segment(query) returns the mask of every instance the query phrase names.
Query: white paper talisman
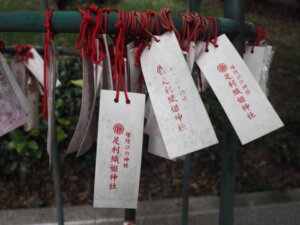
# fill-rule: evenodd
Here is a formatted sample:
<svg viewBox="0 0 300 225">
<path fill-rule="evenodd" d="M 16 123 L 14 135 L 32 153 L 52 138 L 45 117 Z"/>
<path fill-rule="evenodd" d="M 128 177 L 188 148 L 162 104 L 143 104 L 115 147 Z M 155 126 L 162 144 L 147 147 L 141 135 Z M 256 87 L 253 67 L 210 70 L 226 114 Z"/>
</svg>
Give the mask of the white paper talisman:
<svg viewBox="0 0 300 225">
<path fill-rule="evenodd" d="M 100 95 L 100 92 L 97 90 L 100 90 L 102 85 L 102 81 L 103 65 L 103 61 L 102 61 L 98 63 L 93 63 L 94 73 L 94 83 L 96 84 L 95 87 L 95 91 L 97 94 L 98 97 Z M 99 49 L 99 39 L 97 39 L 95 40 L 96 46 L 96 48 Z M 100 55 L 98 49 L 97 54 L 97 59 L 99 59 Z"/>
<path fill-rule="evenodd" d="M 260 80 L 263 67 L 263 60 L 265 52 L 265 47 L 263 46 L 256 46 L 253 53 L 251 52 L 252 46 L 246 46 L 244 56 L 243 54 L 243 59 L 245 63 L 254 77 L 258 84 Z"/>
<path fill-rule="evenodd" d="M 17 82 L 23 93 L 27 92 L 26 91 L 26 89 L 28 77 L 28 75 L 30 74 L 26 73 L 26 68 L 23 62 L 24 61 L 16 61 L 15 59 L 11 58 L 10 62 L 10 66 L 12 74 L 14 75 L 15 79 Z"/>
<path fill-rule="evenodd" d="M 28 51 L 31 52 L 33 54 L 33 58 L 28 58 L 27 62 L 24 62 L 25 65 L 29 70 L 37 79 L 42 86 L 44 85 L 44 74 L 43 59 L 36 50 L 37 49 L 32 48 Z M 61 82 L 57 79 L 56 87 L 60 86 L 61 84 Z"/>
<path fill-rule="evenodd" d="M 112 71 L 110 57 L 109 50 L 107 42 L 107 39 L 105 34 L 102 35 L 105 49 L 105 54 L 103 62 L 103 89 L 109 90 L 113 90 L 113 86 Z"/>
<path fill-rule="evenodd" d="M 146 102 L 145 109 L 145 118 L 148 119 L 150 111 L 150 110 L 152 107 L 150 98 L 148 98 Z"/>
<path fill-rule="evenodd" d="M 29 121 L 27 115 L 30 111 L 29 105 L 27 100 L 21 89 L 18 84 L 13 75 L 2 54 L 0 52 L 0 136 L 6 134 Z"/>
<path fill-rule="evenodd" d="M 84 147 L 88 149 L 92 144 L 92 140 L 95 141 L 97 136 L 96 131 L 92 131 L 91 129 L 87 129 L 90 119 L 93 118 L 93 103 L 95 100 L 95 90 L 94 75 L 93 64 L 85 54 L 82 55 L 83 69 L 83 85 L 82 92 L 81 107 L 80 112 L 79 119 L 77 124 L 73 135 L 67 150 L 68 153 L 76 152 L 83 148 L 82 143 L 85 137 L 88 137 L 90 142 L 85 142 L 90 145 Z M 90 132 L 87 135 L 86 132 Z M 85 152 L 86 150 L 80 150 Z"/>
<path fill-rule="evenodd" d="M 160 41 L 151 40 L 151 48 L 145 48 L 142 54 L 141 59 L 142 69 L 154 112 L 157 120 L 166 149 L 170 158 L 175 158 L 186 154 L 212 145 L 218 142 L 211 123 L 184 58 L 174 32 L 167 32 L 162 35 L 157 37 Z"/>
<path fill-rule="evenodd" d="M 89 116 L 86 129 L 83 131 L 81 131 L 81 134 L 83 134 L 83 138 L 79 148 L 77 156 L 79 156 L 85 153 L 89 150 L 90 150 L 92 145 L 97 137 L 97 116 L 95 112 L 96 108 L 97 96 L 100 96 L 101 93 L 103 69 L 103 60 L 102 62 L 95 64 L 94 65 L 94 75 L 96 72 L 96 79 L 95 92 L 94 97 L 92 103 L 90 116 Z M 87 76 L 90 74 L 86 74 Z"/>
<path fill-rule="evenodd" d="M 268 85 L 269 71 L 271 64 L 275 49 L 275 48 L 269 45 L 266 45 L 265 47 L 266 49 L 265 48 L 264 60 L 263 58 L 264 65 L 263 67 L 261 76 L 259 84 L 260 84 L 260 86 L 266 95 L 268 95 Z"/>
<path fill-rule="evenodd" d="M 139 92 L 139 81 L 141 73 L 141 67 L 135 65 L 135 54 L 136 48 L 133 47 L 133 42 L 132 42 L 127 45 L 127 56 L 129 75 L 129 90 L 132 92 Z"/>
<path fill-rule="evenodd" d="M 123 58 L 124 68 L 124 79 L 126 90 L 129 90 L 129 84 L 130 86 L 129 81 L 128 66 L 128 62 L 126 58 Z"/>
<path fill-rule="evenodd" d="M 27 71 L 28 75 L 27 85 L 27 89 L 25 93 L 29 103 L 31 105 L 32 111 L 28 114 L 28 118 L 29 120 L 25 127 L 26 130 L 29 131 L 33 129 L 38 129 L 39 127 L 39 84 L 37 79 Z"/>
<path fill-rule="evenodd" d="M 194 63 L 195 62 L 196 52 L 196 45 L 192 40 L 189 45 L 189 51 L 188 49 L 186 60 L 189 70 L 192 72 Z"/>
<path fill-rule="evenodd" d="M 24 61 L 17 61 L 12 59 L 10 63 L 11 69 L 12 72 L 15 77 L 17 82 L 21 88 L 27 99 L 30 106 L 31 110 L 28 114 L 28 122 L 24 128 L 28 131 L 33 129 L 37 129 L 39 126 L 39 107 L 38 103 L 39 99 L 39 95 L 38 82 L 36 78 L 30 74 L 30 73 L 26 68 L 23 62 Z"/>
<path fill-rule="evenodd" d="M 196 68 L 196 77 L 197 87 L 199 92 L 203 92 L 207 89 L 208 85 L 208 83 L 205 77 L 197 65 Z M 200 53 L 204 50 L 205 46 L 205 42 L 201 41 L 198 41 L 196 45 L 196 54 L 195 59 L 197 59 Z"/>
<path fill-rule="evenodd" d="M 149 115 L 144 131 L 144 133 L 148 134 L 149 136 L 148 152 L 155 155 L 168 159 L 170 159 L 170 158 L 167 151 L 160 131 L 158 125 L 152 106 L 150 109 Z"/>
<path fill-rule="evenodd" d="M 218 39 L 218 49 L 210 45 L 209 52 L 202 51 L 197 60 L 197 63 L 205 76 L 225 111 L 235 130 L 242 144 L 245 144 L 283 126 L 282 122 L 259 86 L 255 79 L 242 59 L 229 40 L 225 35 L 221 35 Z"/>
<path fill-rule="evenodd" d="M 97 150 L 94 195 L 94 207 L 115 208 L 137 208 L 139 182 L 140 177 L 142 146 L 144 117 L 145 94 L 128 93 L 131 104 L 125 104 L 124 93 L 120 91 L 120 98 L 118 103 L 114 102 L 116 93 L 113 91 L 102 90 L 101 94 L 100 103 Z"/>
<path fill-rule="evenodd" d="M 49 61 L 46 66 L 47 73 L 46 71 L 47 78 L 46 83 L 47 81 L 47 102 L 48 122 L 47 143 L 47 150 L 49 157 L 49 163 L 51 166 L 51 161 L 53 149 L 54 148 L 56 131 L 55 128 L 55 90 L 57 82 L 58 66 L 58 53 L 55 46 L 53 42 L 51 40 L 49 47 Z"/>
</svg>

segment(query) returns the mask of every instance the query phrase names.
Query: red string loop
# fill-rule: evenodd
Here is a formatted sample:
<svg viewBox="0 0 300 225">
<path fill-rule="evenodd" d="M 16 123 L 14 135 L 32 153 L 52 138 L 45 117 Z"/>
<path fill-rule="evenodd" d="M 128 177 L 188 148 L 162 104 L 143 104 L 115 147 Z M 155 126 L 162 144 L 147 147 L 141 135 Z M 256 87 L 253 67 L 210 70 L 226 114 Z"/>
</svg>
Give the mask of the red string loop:
<svg viewBox="0 0 300 225">
<path fill-rule="evenodd" d="M 99 39 L 99 35 L 102 25 L 103 21 L 102 10 L 97 7 L 98 6 L 93 5 L 88 7 L 92 10 L 92 12 L 96 14 L 96 20 L 95 18 L 96 23 L 94 27 L 93 34 L 92 33 L 91 47 L 92 45 L 91 61 L 94 63 L 100 63 L 102 60 L 103 62 L 105 52 L 104 51 L 104 44 L 102 38 Z M 96 45 L 96 40 L 98 39 L 99 46 Z"/>
<path fill-rule="evenodd" d="M 173 30 L 174 31 L 179 43 L 181 43 L 181 37 L 180 33 L 176 28 L 174 24 L 174 22 L 171 13 L 170 9 L 166 8 L 160 10 L 159 15 L 161 23 L 161 25 L 165 30 L 169 31 Z"/>
<path fill-rule="evenodd" d="M 120 90 L 120 86 L 122 86 L 127 104 L 131 103 L 130 102 L 126 88 L 124 77 L 124 55 L 125 51 L 124 50 L 126 31 L 127 24 L 124 24 L 124 20 L 125 22 L 128 17 L 128 12 L 124 12 L 120 11 L 118 13 L 118 20 L 116 25 L 115 26 L 118 31 L 118 33 L 115 46 L 115 64 L 113 74 L 113 79 L 115 80 L 116 84 L 116 93 L 115 102 L 119 101 Z"/>
<path fill-rule="evenodd" d="M 254 50 L 255 46 L 261 46 L 261 42 L 264 40 L 269 42 L 272 47 L 276 46 L 275 45 L 273 41 L 267 37 L 266 31 L 262 28 L 259 26 L 255 24 L 254 25 L 256 29 L 256 37 L 254 41 L 253 42 L 251 50 L 251 53 L 254 53 Z"/>
<path fill-rule="evenodd" d="M 205 50 L 207 52 L 209 51 L 208 46 L 209 43 L 212 43 L 214 47 L 218 47 L 217 40 L 218 42 L 218 25 L 216 19 L 213 17 L 207 17 L 207 19 L 208 19 L 210 23 L 209 24 L 209 32 L 207 36 Z M 213 28 L 214 30 L 214 38 L 212 41 L 211 35 L 212 37 Z"/>
<path fill-rule="evenodd" d="M 85 10 L 79 9 L 77 10 L 81 13 L 82 17 L 82 23 L 81 21 L 80 28 L 78 38 L 76 42 L 76 48 L 80 50 L 80 56 L 82 56 L 82 48 L 84 45 L 85 49 L 85 54 L 90 57 L 91 57 L 93 49 L 92 42 L 93 44 L 93 31 L 95 24 L 95 20 L 92 18 L 90 14 L 91 10 L 88 6 Z"/>
<path fill-rule="evenodd" d="M 102 34 L 107 34 L 108 18 L 110 12 L 118 12 L 118 10 L 116 9 L 108 8 L 104 8 L 103 7 L 102 12 L 104 12 L 103 22 L 102 31 L 101 29 Z"/>
<path fill-rule="evenodd" d="M 17 44 L 13 47 L 15 47 L 16 54 L 16 58 L 15 61 L 17 62 L 21 61 L 26 62 L 28 62 L 28 59 L 31 58 L 32 58 L 33 60 L 34 56 L 32 52 L 30 52 L 30 48 L 31 50 L 32 46 L 28 46 Z"/>
<path fill-rule="evenodd" d="M 160 30 L 158 22 L 158 17 L 156 12 L 152 10 L 147 10 L 147 12 L 146 12 L 148 15 L 153 17 L 152 28 L 151 26 L 151 31 L 153 34 L 155 30 L 156 34 L 160 36 Z"/>
<path fill-rule="evenodd" d="M 135 66 L 141 66 L 140 59 L 142 53 L 146 46 L 150 47 L 150 43 L 149 42 L 142 39 L 137 43 L 137 47 L 135 53 Z"/>
</svg>

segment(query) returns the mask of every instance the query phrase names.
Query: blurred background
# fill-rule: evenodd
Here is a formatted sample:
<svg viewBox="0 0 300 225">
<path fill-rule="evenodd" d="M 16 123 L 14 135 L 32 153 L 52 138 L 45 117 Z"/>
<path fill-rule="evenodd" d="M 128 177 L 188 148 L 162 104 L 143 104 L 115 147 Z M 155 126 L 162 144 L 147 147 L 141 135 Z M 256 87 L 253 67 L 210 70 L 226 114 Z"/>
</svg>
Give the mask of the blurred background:
<svg viewBox="0 0 300 225">
<path fill-rule="evenodd" d="M 238 157 L 236 189 L 236 193 L 275 190 L 286 191 L 300 187 L 300 89 L 300 42 L 299 38 L 300 30 L 300 0 L 251 0 L 246 3 L 246 20 L 254 22 L 264 28 L 276 45 L 276 49 L 271 68 L 269 85 L 271 102 L 285 124 L 285 127 L 255 141 L 239 148 Z M 33 208 L 55 206 L 52 177 L 48 162 L 48 157 L 46 151 L 46 142 L 47 126 L 46 121 L 41 118 L 41 128 L 27 133 L 22 127 L 0 138 L 0 209 Z M 67 155 L 66 150 L 77 123 L 81 101 L 81 88 L 72 82 L 81 78 L 81 63 L 78 57 L 70 56 L 60 56 L 59 77 L 63 84 L 57 88 L 56 99 L 57 132 L 62 172 L 62 186 L 64 205 L 73 205 L 92 204 L 94 179 L 95 155 L 95 147 L 85 155 L 77 158 L 74 154 Z M 140 200 L 162 199 L 180 197 L 182 191 L 183 161 L 172 162 L 152 155 L 146 152 L 147 136 L 145 136 L 141 178 L 139 196 Z M 190 188 L 190 196 L 219 195 L 220 185 L 220 144 L 193 154 L 191 167 Z M 126 10 L 144 11 L 148 9 L 158 10 L 165 7 L 170 8 L 174 16 L 187 10 L 187 1 L 181 0 L 116 0 L 108 1 L 100 0 L 96 1 L 74 0 L 49 0 L 50 7 L 59 10 L 74 10 L 85 7 L 90 4 Z M 213 93 L 208 89 L 202 96 L 220 141 L 222 134 L 222 110 Z M 24 45 L 42 45 L 41 33 L 0 33 L 0 39 L 7 45 L 14 45 L 18 43 Z M 0 12 L 40 11 L 40 0 L 1 0 Z M 201 0 L 199 11 L 201 15 L 223 17 L 223 0 Z M 77 34 L 57 34 L 55 38 L 56 45 L 68 48 L 75 48 Z"/>
</svg>

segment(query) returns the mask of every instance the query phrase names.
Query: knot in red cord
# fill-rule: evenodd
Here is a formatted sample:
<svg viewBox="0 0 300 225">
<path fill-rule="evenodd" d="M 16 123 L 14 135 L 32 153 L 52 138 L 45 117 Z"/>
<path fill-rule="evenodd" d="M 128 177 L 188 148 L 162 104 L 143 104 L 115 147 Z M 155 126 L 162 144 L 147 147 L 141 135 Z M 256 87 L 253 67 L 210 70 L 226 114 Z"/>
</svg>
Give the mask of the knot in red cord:
<svg viewBox="0 0 300 225">
<path fill-rule="evenodd" d="M 46 28 L 47 29 L 51 28 L 51 24 L 47 22 L 44 24 L 45 29 Z"/>
<path fill-rule="evenodd" d="M 254 50 L 255 46 L 261 46 L 261 42 L 264 41 L 264 40 L 270 42 L 268 43 L 274 47 L 275 45 L 273 41 L 267 37 L 267 34 L 265 30 L 259 26 L 255 24 L 254 25 L 256 29 L 256 37 L 254 41 L 253 42 L 251 50 L 251 53 L 254 53 Z"/>
<path fill-rule="evenodd" d="M 179 31 L 176 28 L 174 24 L 174 22 L 171 14 L 171 10 L 167 8 L 165 8 L 160 10 L 159 15 L 161 23 L 161 25 L 165 30 L 169 31 L 173 30 L 176 36 L 179 43 L 181 42 L 181 35 Z"/>
<path fill-rule="evenodd" d="M 93 18 L 88 14 L 86 12 L 83 16 L 83 20 L 87 23 L 89 24 L 94 23 L 94 22 Z"/>
<path fill-rule="evenodd" d="M 32 47 L 31 46 L 19 45 L 21 44 L 17 44 L 13 47 L 15 47 L 16 54 L 16 58 L 15 61 L 18 62 L 20 61 L 27 62 L 29 58 L 34 58 L 33 54 L 30 52 L 29 52 Z"/>
<path fill-rule="evenodd" d="M 123 22 L 122 21 L 118 21 L 115 25 L 115 28 L 118 29 L 122 28 L 123 26 Z"/>
<path fill-rule="evenodd" d="M 88 9 L 92 12 L 95 13 L 97 13 L 99 9 L 100 8 L 96 5 L 90 5 L 86 8 Z"/>
</svg>

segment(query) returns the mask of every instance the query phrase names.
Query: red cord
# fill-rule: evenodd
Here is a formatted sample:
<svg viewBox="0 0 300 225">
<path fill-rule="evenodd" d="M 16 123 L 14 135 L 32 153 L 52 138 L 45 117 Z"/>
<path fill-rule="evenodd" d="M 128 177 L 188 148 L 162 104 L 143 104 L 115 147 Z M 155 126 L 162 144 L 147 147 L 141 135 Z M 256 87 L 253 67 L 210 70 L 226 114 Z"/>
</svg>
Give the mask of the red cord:
<svg viewBox="0 0 300 225">
<path fill-rule="evenodd" d="M 15 61 L 18 62 L 20 61 L 27 62 L 29 58 L 34 58 L 34 56 L 32 52 L 30 52 L 30 50 L 32 47 L 33 46 L 28 46 L 17 44 L 13 47 L 15 47 L 16 54 L 16 58 Z"/>
<path fill-rule="evenodd" d="M 207 18 L 209 21 L 210 22 L 209 27 L 209 32 L 207 36 L 205 50 L 207 52 L 209 51 L 208 46 L 209 42 L 213 44 L 214 47 L 218 47 L 217 40 L 218 42 L 218 25 L 216 19 L 213 17 L 207 17 Z M 213 30 L 214 27 L 214 38 L 215 39 L 211 40 L 211 37 Z"/>
<path fill-rule="evenodd" d="M 155 33 L 160 36 L 160 30 L 158 22 L 158 17 L 156 12 L 151 10 L 147 10 L 147 12 L 146 12 L 149 16 L 153 16 L 153 20 L 151 30 L 150 28 L 151 33 L 157 32 Z"/>
<path fill-rule="evenodd" d="M 95 15 L 96 13 L 96 24 L 95 24 L 91 40 L 92 53 L 91 54 L 91 61 L 94 63 L 100 63 L 104 58 L 104 44 L 102 39 L 99 39 L 99 33 L 101 29 L 103 20 L 102 12 L 101 8 L 100 10 L 97 6 L 91 5 L 93 6 L 89 6 L 91 10 Z M 97 48 L 96 44 L 96 40 L 98 39 L 99 44 L 99 48 Z"/>
<path fill-rule="evenodd" d="M 85 49 L 85 54 L 90 57 L 92 54 L 92 46 L 93 26 L 95 26 L 95 22 L 93 18 L 92 18 L 90 14 L 91 10 L 90 8 L 86 8 L 85 10 L 79 9 L 78 10 L 82 15 L 82 21 L 80 25 L 80 28 L 78 38 L 76 42 L 76 48 L 80 50 L 80 58 L 82 55 L 82 48 L 84 45 Z"/>
<path fill-rule="evenodd" d="M 54 33 L 52 29 L 51 22 L 53 11 L 52 9 L 47 9 L 45 12 L 46 24 L 45 22 L 44 26 L 46 29 L 46 33 L 44 37 L 44 82 L 43 97 L 42 108 L 43 116 L 45 119 L 48 118 L 47 105 L 47 64 L 49 63 L 50 57 L 49 47 L 54 37 Z"/>
<path fill-rule="evenodd" d="M 272 47 L 276 46 L 275 45 L 273 41 L 272 40 L 268 38 L 265 30 L 259 26 L 255 24 L 254 25 L 256 29 L 256 37 L 252 45 L 251 52 L 252 54 L 254 51 L 255 46 L 259 46 L 261 45 L 261 41 L 265 40 L 269 42 Z"/>
<path fill-rule="evenodd" d="M 125 82 L 124 79 L 124 58 L 123 60 L 124 54 L 125 36 L 127 24 L 123 24 L 129 14 L 126 12 L 119 11 L 118 14 L 118 21 L 116 25 L 115 26 L 118 31 L 118 33 L 116 42 L 115 47 L 115 63 L 113 75 L 113 78 L 116 82 L 116 93 L 115 102 L 119 102 L 120 89 L 120 85 L 122 85 L 126 101 L 126 104 L 130 104 L 130 102 L 126 88 Z"/>
<path fill-rule="evenodd" d="M 174 24 L 174 22 L 171 13 L 170 9 L 166 8 L 160 10 L 159 14 L 161 25 L 165 30 L 169 31 L 173 30 L 174 31 L 176 36 L 179 43 L 181 43 L 181 37 L 180 33 L 176 28 Z"/>
</svg>

